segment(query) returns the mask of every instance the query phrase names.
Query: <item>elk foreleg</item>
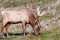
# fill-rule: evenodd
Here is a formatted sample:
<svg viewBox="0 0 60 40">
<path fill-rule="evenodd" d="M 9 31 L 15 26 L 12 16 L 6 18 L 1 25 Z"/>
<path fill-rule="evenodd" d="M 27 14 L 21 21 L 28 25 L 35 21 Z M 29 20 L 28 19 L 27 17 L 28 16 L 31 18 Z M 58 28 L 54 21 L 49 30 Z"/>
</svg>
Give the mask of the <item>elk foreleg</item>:
<svg viewBox="0 0 60 40">
<path fill-rule="evenodd" d="M 25 35 L 25 28 L 26 26 L 24 21 L 22 24 L 23 32 L 24 37 Z"/>
<path fill-rule="evenodd" d="M 38 35 L 38 33 L 35 26 L 32 26 L 33 29 L 36 36 Z"/>
</svg>

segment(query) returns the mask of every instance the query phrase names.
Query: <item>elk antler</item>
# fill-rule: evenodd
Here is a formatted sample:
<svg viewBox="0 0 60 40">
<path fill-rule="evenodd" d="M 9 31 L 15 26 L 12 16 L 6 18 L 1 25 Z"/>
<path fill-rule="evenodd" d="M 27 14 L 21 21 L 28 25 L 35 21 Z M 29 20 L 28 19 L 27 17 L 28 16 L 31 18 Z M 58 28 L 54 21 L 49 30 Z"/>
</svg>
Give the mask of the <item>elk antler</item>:
<svg viewBox="0 0 60 40">
<path fill-rule="evenodd" d="M 44 11 L 41 13 L 40 9 L 39 11 L 40 6 L 38 6 L 37 9 L 37 15 L 40 16 L 44 15 L 45 13 L 45 11 Z"/>
</svg>

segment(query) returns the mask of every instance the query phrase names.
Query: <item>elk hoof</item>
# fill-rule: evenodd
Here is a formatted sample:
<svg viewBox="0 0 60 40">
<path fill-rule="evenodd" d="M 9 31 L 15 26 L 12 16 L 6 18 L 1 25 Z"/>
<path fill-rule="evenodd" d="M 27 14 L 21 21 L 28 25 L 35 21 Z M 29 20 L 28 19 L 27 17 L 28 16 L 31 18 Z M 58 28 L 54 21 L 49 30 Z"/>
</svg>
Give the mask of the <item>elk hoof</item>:
<svg viewBox="0 0 60 40">
<path fill-rule="evenodd" d="M 11 37 L 7 34 L 6 37 L 9 38 Z"/>
<path fill-rule="evenodd" d="M 37 34 L 34 35 L 37 36 L 38 36 L 38 32 Z"/>
<path fill-rule="evenodd" d="M 4 34 L 2 33 L 0 33 L 0 39 L 5 38 Z"/>
</svg>

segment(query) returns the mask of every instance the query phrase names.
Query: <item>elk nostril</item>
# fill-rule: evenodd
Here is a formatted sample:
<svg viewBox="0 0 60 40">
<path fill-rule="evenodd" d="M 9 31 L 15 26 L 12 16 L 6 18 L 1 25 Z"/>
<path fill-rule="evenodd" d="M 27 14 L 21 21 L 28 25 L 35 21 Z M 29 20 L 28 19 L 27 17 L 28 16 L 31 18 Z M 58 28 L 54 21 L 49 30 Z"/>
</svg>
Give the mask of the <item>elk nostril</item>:
<svg viewBox="0 0 60 40">
<path fill-rule="evenodd" d="M 38 26 L 37 31 L 40 31 L 40 27 L 39 28 Z"/>
</svg>

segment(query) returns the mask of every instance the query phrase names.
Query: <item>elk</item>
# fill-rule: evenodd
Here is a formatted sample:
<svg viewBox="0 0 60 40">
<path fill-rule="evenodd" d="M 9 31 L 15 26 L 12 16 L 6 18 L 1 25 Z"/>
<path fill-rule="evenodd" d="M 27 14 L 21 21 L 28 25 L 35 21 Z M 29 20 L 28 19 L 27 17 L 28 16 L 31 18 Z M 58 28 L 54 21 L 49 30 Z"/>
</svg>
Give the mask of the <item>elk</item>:
<svg viewBox="0 0 60 40">
<path fill-rule="evenodd" d="M 10 24 L 15 24 L 15 23 L 22 23 L 22 28 L 23 28 L 23 34 L 25 36 L 25 28 L 26 28 L 26 24 L 31 24 L 32 28 L 33 28 L 35 35 L 38 35 L 39 32 L 39 30 L 41 26 L 38 19 L 39 16 L 33 13 L 29 9 L 25 7 L 24 8 L 20 8 L 20 7 L 14 7 L 14 8 L 6 8 L 5 10 L 2 11 L 2 17 L 3 17 L 3 27 L 1 28 L 1 32 L 3 32 L 4 29 L 5 27 L 6 35 L 8 37 L 8 29 Z M 38 9 L 37 9 L 38 10 Z M 39 11 L 38 12 L 39 12 Z"/>
</svg>

